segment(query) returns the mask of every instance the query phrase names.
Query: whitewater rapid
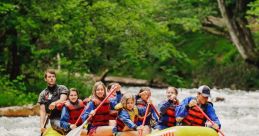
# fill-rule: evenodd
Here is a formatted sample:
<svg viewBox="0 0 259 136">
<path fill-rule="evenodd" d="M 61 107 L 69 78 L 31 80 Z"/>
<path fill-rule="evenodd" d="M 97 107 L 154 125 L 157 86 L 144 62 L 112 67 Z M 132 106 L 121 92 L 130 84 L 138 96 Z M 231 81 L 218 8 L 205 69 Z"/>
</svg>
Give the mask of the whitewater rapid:
<svg viewBox="0 0 259 136">
<path fill-rule="evenodd" d="M 221 97 L 225 98 L 225 101 L 218 102 L 214 102 L 214 106 L 217 114 L 221 122 L 222 126 L 222 132 L 227 136 L 258 136 L 259 134 L 259 91 L 251 92 L 240 91 L 236 90 L 222 89 L 216 90 L 218 89 L 212 89 L 212 102 L 217 97 Z M 14 118 L 4 117 L 0 117 L 0 136 L 36 136 L 40 135 L 39 130 L 39 116 L 33 116 L 31 117 L 18 117 Z M 156 89 L 152 88 L 152 100 L 154 104 L 158 104 L 160 101 L 165 99 L 165 89 Z M 181 100 L 188 96 L 196 96 L 196 89 L 179 89 L 179 93 L 178 98 Z M 138 93 L 139 87 L 123 87 L 122 89 L 123 91 L 132 92 L 133 94 Z"/>
</svg>

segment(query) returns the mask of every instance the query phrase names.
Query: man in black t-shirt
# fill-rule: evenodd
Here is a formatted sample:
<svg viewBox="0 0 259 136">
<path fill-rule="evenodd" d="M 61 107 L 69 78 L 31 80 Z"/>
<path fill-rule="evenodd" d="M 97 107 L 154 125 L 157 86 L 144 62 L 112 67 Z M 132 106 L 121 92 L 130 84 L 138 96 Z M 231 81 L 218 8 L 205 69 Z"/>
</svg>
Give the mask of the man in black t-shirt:
<svg viewBox="0 0 259 136">
<path fill-rule="evenodd" d="M 44 77 L 45 80 L 48 85 L 40 94 L 38 100 L 39 105 L 40 103 L 40 130 L 42 134 L 46 129 L 44 127 L 44 122 L 47 120 L 46 115 L 49 114 L 49 116 L 51 127 L 61 133 L 65 132 L 64 131 L 60 126 L 60 121 L 61 111 L 57 110 L 56 105 L 57 104 L 62 102 L 66 100 L 67 99 L 68 91 L 67 87 L 66 87 L 63 85 L 57 85 L 56 82 L 56 74 L 54 70 L 50 70 L 50 69 L 46 71 Z"/>
</svg>

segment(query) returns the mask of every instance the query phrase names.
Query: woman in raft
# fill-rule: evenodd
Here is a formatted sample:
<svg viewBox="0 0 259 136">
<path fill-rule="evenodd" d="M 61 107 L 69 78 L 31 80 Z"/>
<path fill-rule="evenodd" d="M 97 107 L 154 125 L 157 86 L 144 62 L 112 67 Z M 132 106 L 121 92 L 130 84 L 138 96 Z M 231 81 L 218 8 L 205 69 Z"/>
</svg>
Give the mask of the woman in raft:
<svg viewBox="0 0 259 136">
<path fill-rule="evenodd" d="M 92 117 L 88 124 L 88 135 L 91 136 L 105 136 L 112 136 L 112 128 L 115 126 L 109 126 L 110 115 L 110 111 L 113 110 L 118 101 L 120 101 L 121 97 L 122 96 L 120 90 L 116 87 L 112 87 L 116 90 L 116 94 L 117 93 L 115 98 L 110 98 L 106 100 L 96 112 L 95 110 L 103 100 L 107 97 L 106 93 L 106 89 L 105 85 L 101 82 L 96 82 L 93 87 L 91 101 L 87 104 L 86 109 L 83 114 L 82 116 L 82 120 L 84 121 L 91 116 L 93 116 Z"/>
<path fill-rule="evenodd" d="M 139 110 L 139 117 L 137 123 L 138 126 L 142 125 L 143 123 L 145 112 L 147 109 L 148 104 L 152 104 L 151 100 L 149 99 L 151 95 L 151 93 L 150 88 L 146 87 L 142 87 L 144 88 L 141 88 L 137 96 L 136 97 L 136 105 Z M 158 117 L 155 112 L 154 109 L 150 108 L 153 106 L 150 106 L 147 117 L 146 116 L 146 120 L 144 124 L 144 125 L 149 127 L 149 134 L 151 131 L 151 127 L 154 127 L 157 121 L 158 121 Z"/>
<path fill-rule="evenodd" d="M 148 134 L 148 131 L 144 131 L 142 130 L 147 130 L 143 128 L 145 127 L 139 126 L 139 128 L 136 124 L 138 120 L 138 114 L 139 112 L 136 106 L 135 105 L 135 96 L 129 93 L 125 93 L 121 100 L 121 103 L 117 104 L 115 108 L 117 110 L 119 110 L 118 115 L 118 116 L 116 119 L 116 125 L 113 129 L 113 132 L 114 136 L 138 136 L 139 132 L 137 131 L 143 131 L 142 134 L 144 135 Z"/>
<path fill-rule="evenodd" d="M 65 129 L 67 134 L 70 130 L 71 130 L 82 124 L 82 122 L 81 118 L 79 118 L 85 106 L 85 104 L 82 100 L 78 99 L 79 97 L 79 96 L 78 92 L 76 88 L 71 88 L 69 91 L 68 98 L 69 99 L 65 102 L 63 107 L 62 110 L 60 122 L 60 126 Z M 82 130 L 81 132 L 81 136 L 87 135 L 87 131 L 86 130 Z"/>
</svg>

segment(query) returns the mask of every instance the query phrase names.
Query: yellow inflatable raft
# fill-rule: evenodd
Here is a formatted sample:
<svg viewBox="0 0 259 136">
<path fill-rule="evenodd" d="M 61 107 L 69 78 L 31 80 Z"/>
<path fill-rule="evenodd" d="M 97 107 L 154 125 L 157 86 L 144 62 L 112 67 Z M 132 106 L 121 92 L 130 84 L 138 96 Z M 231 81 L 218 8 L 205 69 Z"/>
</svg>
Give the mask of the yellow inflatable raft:
<svg viewBox="0 0 259 136">
<path fill-rule="evenodd" d="M 47 128 L 47 129 L 43 135 L 44 136 L 62 136 L 62 134 L 61 134 L 56 131 L 51 127 Z"/>
<path fill-rule="evenodd" d="M 217 132 L 211 128 L 206 127 L 194 126 L 176 126 L 174 127 L 168 128 L 163 130 L 152 133 L 146 136 L 219 136 Z"/>
</svg>

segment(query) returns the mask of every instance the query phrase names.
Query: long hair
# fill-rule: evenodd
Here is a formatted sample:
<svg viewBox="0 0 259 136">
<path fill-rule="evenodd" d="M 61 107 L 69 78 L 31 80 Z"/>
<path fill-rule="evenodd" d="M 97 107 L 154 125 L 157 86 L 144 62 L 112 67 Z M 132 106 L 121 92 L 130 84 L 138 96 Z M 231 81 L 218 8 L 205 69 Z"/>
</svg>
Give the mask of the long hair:
<svg viewBox="0 0 259 136">
<path fill-rule="evenodd" d="M 127 105 L 127 101 L 130 99 L 134 100 L 133 101 L 134 104 L 135 102 L 135 98 L 133 94 L 129 93 L 125 93 L 121 99 L 121 103 L 122 103 L 124 109 L 126 109 Z"/>
<path fill-rule="evenodd" d="M 107 97 L 106 96 L 106 87 L 103 82 L 99 81 L 95 83 L 92 89 L 92 96 L 93 96 L 100 99 L 96 94 L 97 87 L 100 85 L 104 88 L 104 94 L 103 98 Z"/>
</svg>

